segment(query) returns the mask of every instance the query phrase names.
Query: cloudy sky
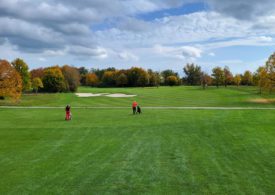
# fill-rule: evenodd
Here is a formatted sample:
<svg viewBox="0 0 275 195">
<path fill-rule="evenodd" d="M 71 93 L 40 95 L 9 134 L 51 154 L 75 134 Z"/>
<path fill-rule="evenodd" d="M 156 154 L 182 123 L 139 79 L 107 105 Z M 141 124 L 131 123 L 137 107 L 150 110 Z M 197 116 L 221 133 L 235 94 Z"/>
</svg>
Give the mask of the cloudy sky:
<svg viewBox="0 0 275 195">
<path fill-rule="evenodd" d="M 66 64 L 91 68 L 105 68 L 111 66 L 118 68 L 128 68 L 132 66 L 139 66 L 156 70 L 172 69 L 182 73 L 182 67 L 187 63 L 193 62 L 202 66 L 204 71 L 209 71 L 215 66 L 229 66 L 234 73 L 241 72 L 247 69 L 254 71 L 258 66 L 263 64 L 275 50 L 275 0 L 269 0 L 154 0 L 27 0 L 0 0 L 0 58 L 10 60 L 18 57 L 22 58 L 29 64 L 30 68 L 49 66 L 57 64 L 62 65 Z"/>
</svg>

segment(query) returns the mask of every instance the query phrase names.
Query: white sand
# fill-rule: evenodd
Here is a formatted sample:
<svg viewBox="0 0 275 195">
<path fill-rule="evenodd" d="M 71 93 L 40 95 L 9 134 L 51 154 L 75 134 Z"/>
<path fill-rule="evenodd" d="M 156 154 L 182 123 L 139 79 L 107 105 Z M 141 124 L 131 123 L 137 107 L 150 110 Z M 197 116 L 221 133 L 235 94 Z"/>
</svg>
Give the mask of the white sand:
<svg viewBox="0 0 275 195">
<path fill-rule="evenodd" d="M 104 95 L 105 94 L 101 94 L 99 93 L 100 94 L 86 93 L 77 93 L 75 94 L 79 97 L 96 97 Z"/>
<path fill-rule="evenodd" d="M 119 94 L 110 94 L 105 96 L 109 97 L 120 98 L 134 97 L 137 95 L 133 95 Z"/>
<path fill-rule="evenodd" d="M 75 94 L 79 97 L 96 97 L 103 96 L 117 98 L 134 97 L 137 95 L 130 95 L 118 93 L 118 94 L 101 93 L 96 94 L 90 93 L 77 93 Z"/>
</svg>

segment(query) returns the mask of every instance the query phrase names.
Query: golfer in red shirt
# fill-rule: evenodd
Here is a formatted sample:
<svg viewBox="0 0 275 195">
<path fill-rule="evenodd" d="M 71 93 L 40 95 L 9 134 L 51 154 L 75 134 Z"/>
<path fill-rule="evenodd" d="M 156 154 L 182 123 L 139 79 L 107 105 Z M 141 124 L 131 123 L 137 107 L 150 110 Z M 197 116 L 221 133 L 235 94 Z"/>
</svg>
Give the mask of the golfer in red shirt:
<svg viewBox="0 0 275 195">
<path fill-rule="evenodd" d="M 65 120 L 71 120 L 71 109 L 70 105 L 67 105 L 65 109 L 66 113 L 66 117 Z"/>
<path fill-rule="evenodd" d="M 138 104 L 135 100 L 132 105 L 133 113 L 134 114 L 136 114 L 137 110 L 137 108 Z"/>
</svg>

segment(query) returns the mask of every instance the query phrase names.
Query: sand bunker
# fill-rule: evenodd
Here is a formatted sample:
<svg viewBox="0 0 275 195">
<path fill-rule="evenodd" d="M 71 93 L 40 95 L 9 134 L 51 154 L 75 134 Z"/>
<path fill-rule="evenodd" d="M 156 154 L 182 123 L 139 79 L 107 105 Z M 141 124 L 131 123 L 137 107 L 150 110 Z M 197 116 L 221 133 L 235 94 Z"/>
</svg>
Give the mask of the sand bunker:
<svg viewBox="0 0 275 195">
<path fill-rule="evenodd" d="M 92 94 L 94 93 L 77 93 L 75 94 L 79 97 L 96 97 L 103 96 L 107 97 L 120 98 L 125 98 L 134 97 L 137 95 L 130 95 L 119 93 L 115 94 L 103 93 Z"/>
<path fill-rule="evenodd" d="M 265 104 L 274 103 L 275 101 L 275 99 L 270 99 L 261 98 L 257 99 L 252 99 L 248 101 L 254 103 Z"/>
<path fill-rule="evenodd" d="M 99 93 L 100 94 L 86 93 L 77 93 L 75 94 L 79 97 L 96 97 L 104 95 L 105 94 L 101 94 Z"/>
<path fill-rule="evenodd" d="M 113 97 L 117 98 L 118 97 L 134 97 L 137 95 L 133 95 L 119 94 L 111 94 L 107 95 L 104 95 L 108 97 Z"/>
</svg>

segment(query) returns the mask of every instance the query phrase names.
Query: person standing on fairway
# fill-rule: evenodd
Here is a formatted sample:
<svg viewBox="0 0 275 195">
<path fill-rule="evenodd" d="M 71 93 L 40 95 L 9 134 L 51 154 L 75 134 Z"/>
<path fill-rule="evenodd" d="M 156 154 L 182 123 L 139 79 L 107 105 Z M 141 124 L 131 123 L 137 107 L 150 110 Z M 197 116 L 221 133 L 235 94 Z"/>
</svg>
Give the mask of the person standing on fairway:
<svg viewBox="0 0 275 195">
<path fill-rule="evenodd" d="M 132 105 L 133 113 L 134 114 L 136 114 L 137 110 L 137 108 L 138 104 L 135 100 Z"/>
<path fill-rule="evenodd" d="M 65 121 L 66 120 L 68 120 L 66 121 L 71 120 L 71 109 L 70 105 L 67 105 L 65 109 L 66 113 Z"/>
</svg>

